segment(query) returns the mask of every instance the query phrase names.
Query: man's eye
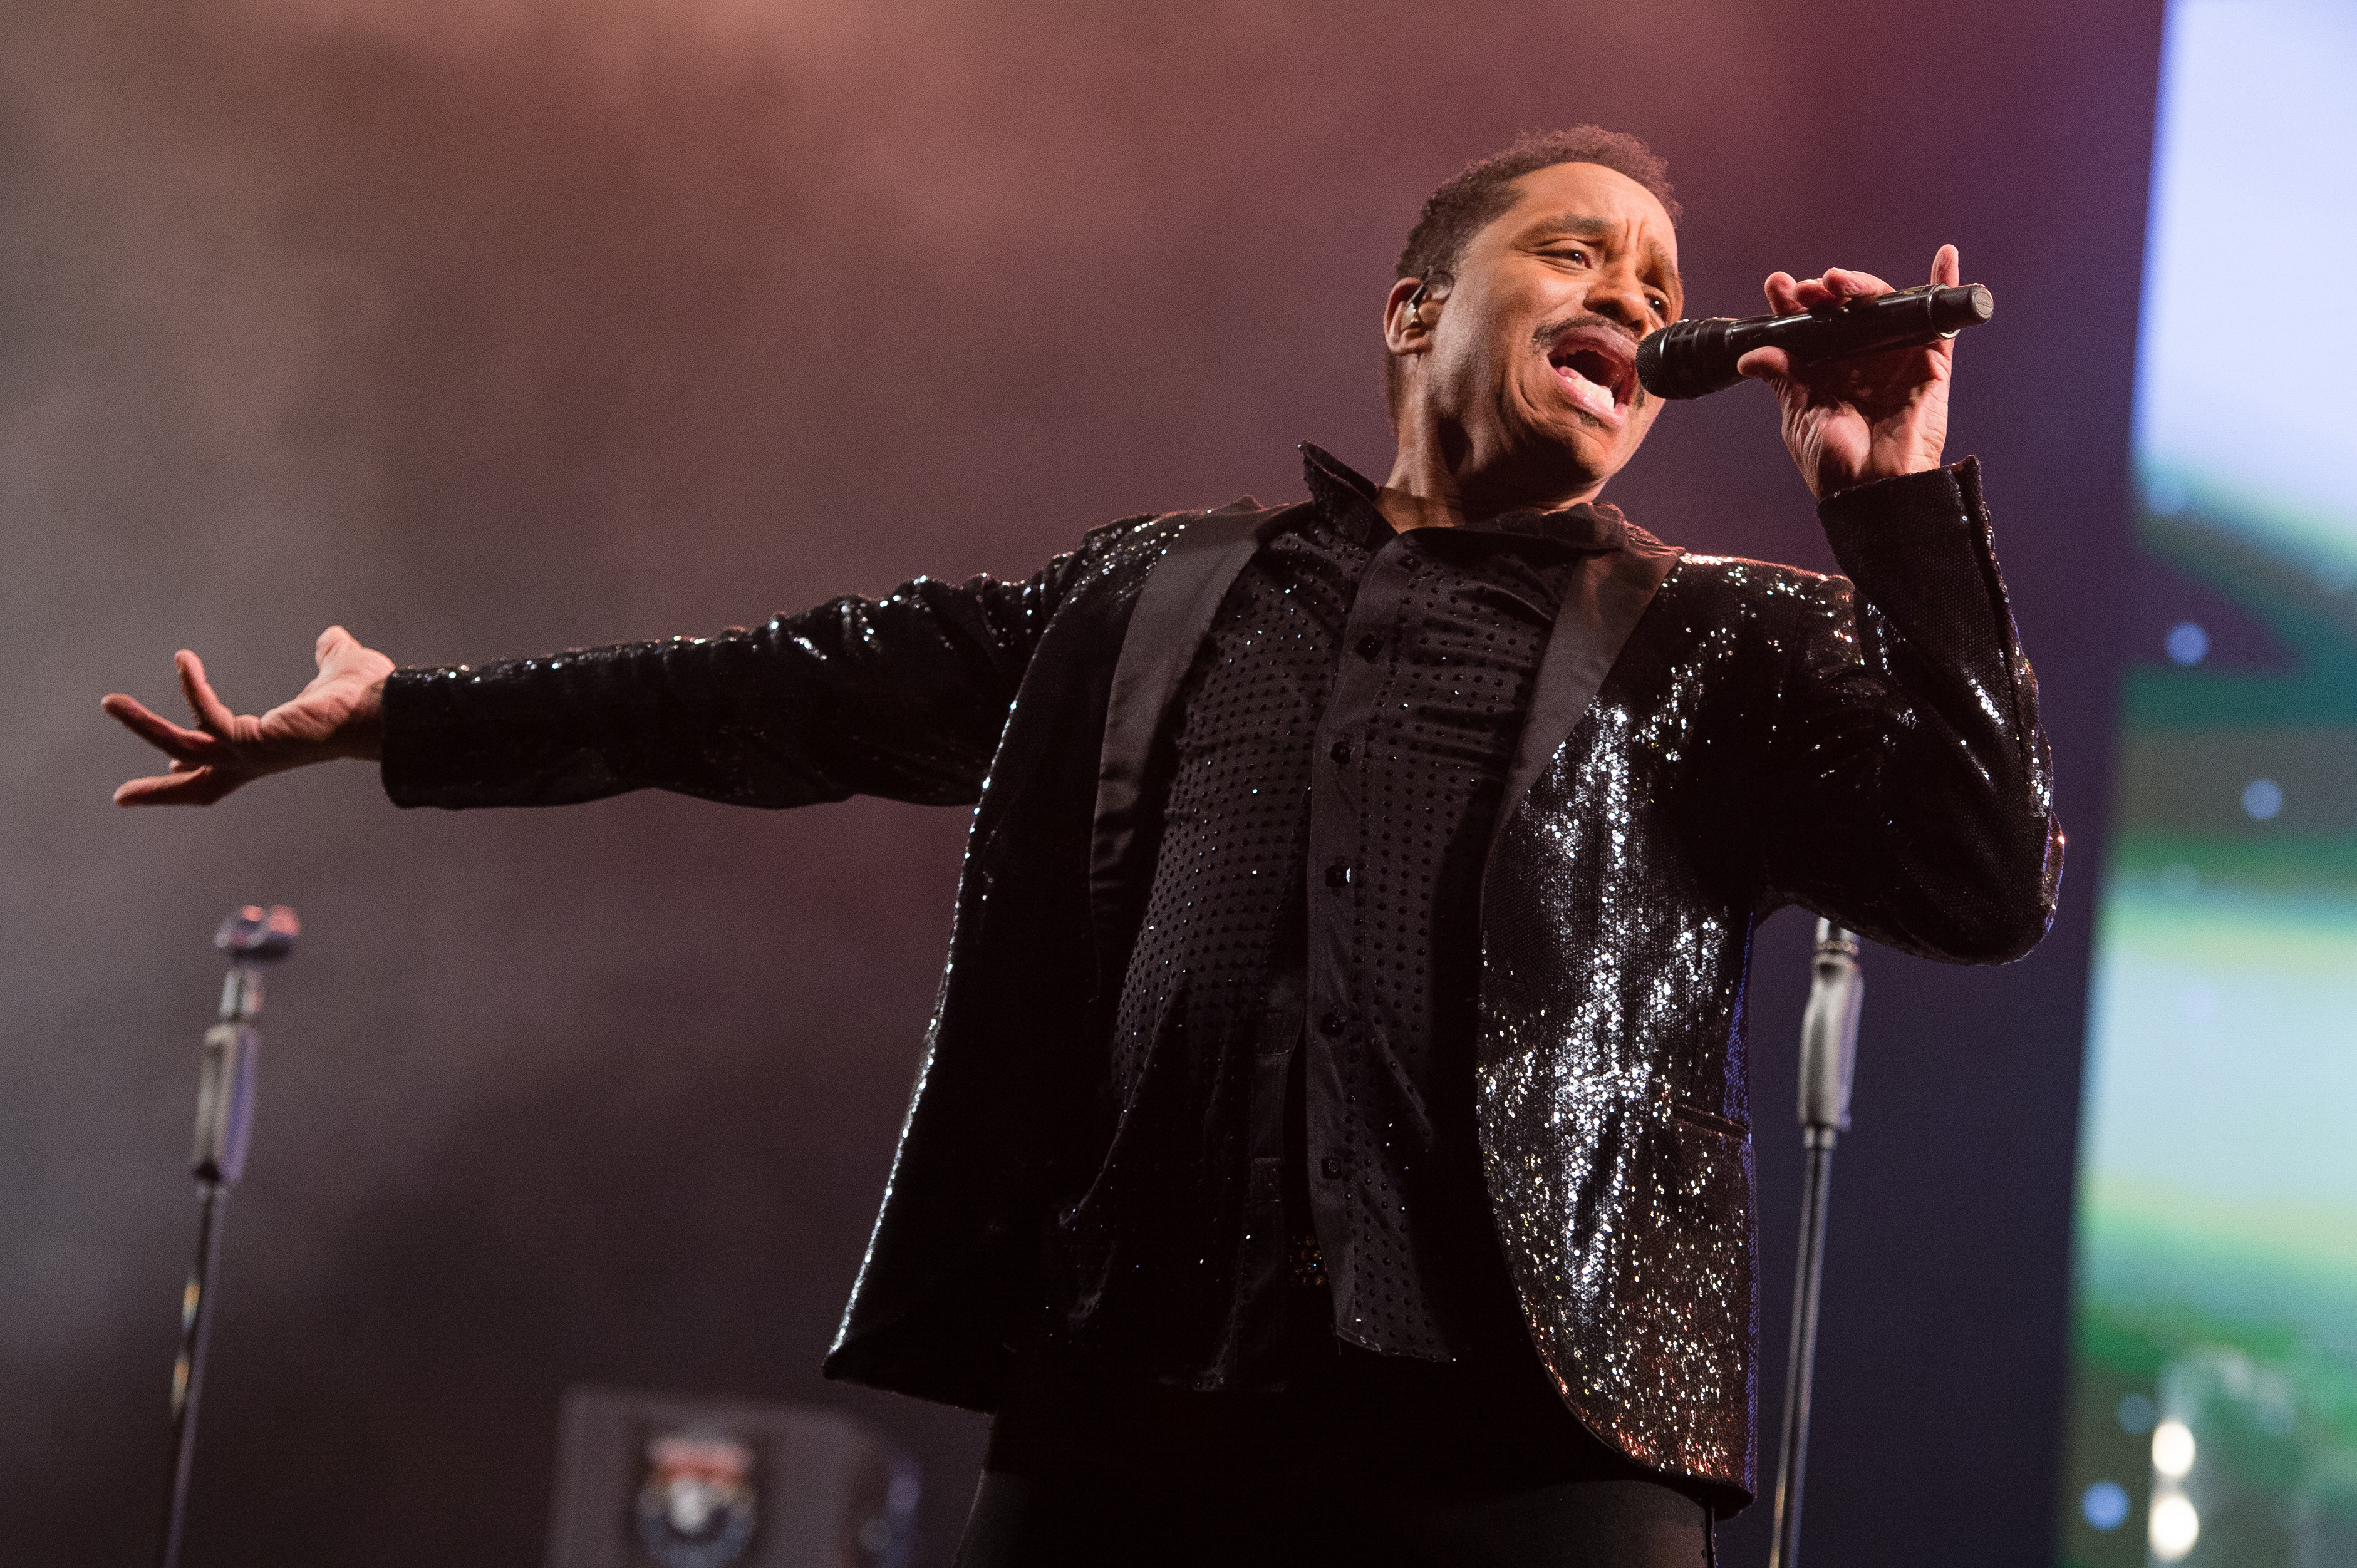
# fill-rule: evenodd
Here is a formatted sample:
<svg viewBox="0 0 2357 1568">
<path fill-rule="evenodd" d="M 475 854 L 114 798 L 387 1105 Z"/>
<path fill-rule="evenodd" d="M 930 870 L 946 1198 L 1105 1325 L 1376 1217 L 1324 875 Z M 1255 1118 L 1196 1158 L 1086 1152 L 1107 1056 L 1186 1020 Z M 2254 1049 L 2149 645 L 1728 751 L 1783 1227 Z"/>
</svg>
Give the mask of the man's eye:
<svg viewBox="0 0 2357 1568">
<path fill-rule="evenodd" d="M 1656 298 L 1650 301 L 1652 310 L 1656 313 L 1666 317 L 1669 313 L 1668 302 L 1664 299 Z"/>
</svg>

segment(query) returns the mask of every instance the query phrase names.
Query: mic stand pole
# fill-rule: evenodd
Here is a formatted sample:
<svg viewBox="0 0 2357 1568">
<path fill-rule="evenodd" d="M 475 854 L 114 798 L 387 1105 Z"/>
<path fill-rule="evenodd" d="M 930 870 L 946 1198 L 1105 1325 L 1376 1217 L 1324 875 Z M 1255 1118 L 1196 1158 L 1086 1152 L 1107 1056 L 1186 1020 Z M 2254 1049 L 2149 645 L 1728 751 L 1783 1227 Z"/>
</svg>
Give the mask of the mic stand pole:
<svg viewBox="0 0 2357 1568">
<path fill-rule="evenodd" d="M 1855 934 L 1818 919 L 1812 989 L 1803 1019 L 1799 1079 L 1799 1112 L 1806 1159 L 1801 1231 L 1776 1491 L 1770 1568 L 1796 1568 L 1833 1152 L 1839 1133 L 1847 1130 L 1863 980 Z"/>
<path fill-rule="evenodd" d="M 199 1396 L 211 1319 L 210 1306 L 220 1235 L 228 1195 L 242 1173 L 251 1133 L 260 1035 L 253 1025 L 263 1005 L 262 968 L 288 955 L 300 930 L 292 908 L 244 907 L 226 918 L 215 935 L 215 946 L 231 958 L 220 1004 L 220 1021 L 205 1034 L 191 1164 L 199 1205 L 195 1255 L 181 1303 L 181 1346 L 173 1370 L 171 1391 L 173 1460 L 160 1562 L 163 1568 L 177 1568 L 180 1552 Z"/>
</svg>

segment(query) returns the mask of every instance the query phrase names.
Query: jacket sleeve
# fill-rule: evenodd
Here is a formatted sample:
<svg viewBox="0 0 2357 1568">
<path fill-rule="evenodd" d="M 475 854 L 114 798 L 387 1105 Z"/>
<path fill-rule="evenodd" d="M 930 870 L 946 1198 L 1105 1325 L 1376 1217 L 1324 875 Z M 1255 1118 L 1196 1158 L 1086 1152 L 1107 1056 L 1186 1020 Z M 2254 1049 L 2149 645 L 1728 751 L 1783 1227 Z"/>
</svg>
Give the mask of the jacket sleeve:
<svg viewBox="0 0 2357 1568">
<path fill-rule="evenodd" d="M 1824 579 L 1808 594 L 1786 650 L 1770 747 L 1767 879 L 1779 901 L 1795 901 L 1877 940 L 1928 957 L 1961 961 L 1999 961 L 2025 954 L 2047 931 L 2059 888 L 2064 839 L 2052 810 L 2051 759 L 2039 716 L 2035 676 L 2021 650 L 1994 553 L 1976 459 L 1946 468 L 1871 483 L 1825 499 L 1819 512 L 1846 578 Z"/>
<path fill-rule="evenodd" d="M 1081 559 L 1067 554 L 1023 582 L 978 577 L 957 585 L 920 577 L 877 599 L 845 596 L 749 630 L 734 628 L 716 637 L 626 644 L 477 666 L 402 669 L 388 680 L 383 699 L 382 783 L 396 805 L 454 808 L 565 804 L 652 787 L 734 804 L 787 808 L 864 793 L 929 805 L 970 803 L 977 798 L 1031 653 Z"/>
</svg>

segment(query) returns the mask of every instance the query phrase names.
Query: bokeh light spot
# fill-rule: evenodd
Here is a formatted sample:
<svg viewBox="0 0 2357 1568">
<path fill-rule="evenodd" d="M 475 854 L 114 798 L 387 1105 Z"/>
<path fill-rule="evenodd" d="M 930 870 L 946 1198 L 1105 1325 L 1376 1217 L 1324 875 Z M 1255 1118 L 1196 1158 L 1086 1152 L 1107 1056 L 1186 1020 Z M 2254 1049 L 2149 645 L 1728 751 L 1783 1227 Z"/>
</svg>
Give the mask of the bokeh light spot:
<svg viewBox="0 0 2357 1568">
<path fill-rule="evenodd" d="M 2185 621 L 2174 625 L 2166 635 L 2165 643 L 2168 654 L 2174 662 L 2181 666 L 2189 666 L 2201 662 L 2209 650 L 2210 638 L 2204 628 L 2196 622 Z"/>
<path fill-rule="evenodd" d="M 2241 796 L 2243 808 L 2249 816 L 2257 821 L 2272 821 L 2280 811 L 2284 803 L 2283 789 L 2275 780 L 2258 778 L 2246 785 Z"/>
<path fill-rule="evenodd" d="M 2151 1445 L 2152 1465 L 2157 1474 L 2172 1480 L 2181 1479 L 2191 1470 L 2197 1452 L 2195 1439 L 2183 1422 L 2171 1418 L 2161 1423 L 2154 1430 Z"/>
<path fill-rule="evenodd" d="M 2191 1550 L 2199 1537 L 2200 1524 L 2198 1514 L 2190 1500 L 2180 1495 L 2171 1494 L 2154 1499 L 2148 1523 L 2148 1540 L 2152 1555 L 2160 1562 L 2171 1563 L 2182 1560 Z"/>
<path fill-rule="evenodd" d="M 2088 1523 L 2095 1530 L 2107 1532 L 2117 1529 L 2126 1519 L 2130 1507 L 2129 1495 L 2120 1484 L 2109 1480 L 2100 1480 L 2088 1487 L 2082 1498 L 2082 1512 Z"/>
</svg>

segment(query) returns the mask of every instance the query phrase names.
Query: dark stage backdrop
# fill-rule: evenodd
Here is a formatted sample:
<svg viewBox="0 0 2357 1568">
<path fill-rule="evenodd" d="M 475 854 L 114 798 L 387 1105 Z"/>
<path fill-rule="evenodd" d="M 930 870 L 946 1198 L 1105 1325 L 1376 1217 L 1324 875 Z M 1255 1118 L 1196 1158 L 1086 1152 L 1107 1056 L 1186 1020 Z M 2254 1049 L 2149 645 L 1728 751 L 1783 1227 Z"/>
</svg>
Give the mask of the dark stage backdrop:
<svg viewBox="0 0 2357 1568">
<path fill-rule="evenodd" d="M 166 702 L 174 648 L 201 650 L 231 702 L 251 711 L 292 693 L 332 619 L 405 661 L 450 661 L 721 627 L 920 574 L 1022 573 L 1115 514 L 1298 494 L 1297 439 L 1382 471 L 1377 313 L 1395 250 L 1428 188 L 1523 127 L 1597 120 L 1641 132 L 1673 160 L 1694 311 L 1750 313 L 1766 271 L 1856 263 L 1911 283 L 1949 239 L 2003 311 L 1964 343 L 1953 450 L 1986 458 L 2004 559 L 2049 705 L 2075 865 L 2052 940 L 2007 970 L 1947 970 L 1872 951 L 1857 1132 L 1840 1156 L 1810 1549 L 1824 1563 L 2033 1563 L 2049 1545 L 2087 919 L 2118 642 L 2127 404 L 2158 18 L 2147 4 L 2000 0 L 1963 14 L 1874 5 L 1175 4 L 913 0 L 0 0 L 0 499 L 7 1006 L 0 1010 L 0 1541 L 10 1562 L 136 1564 L 151 1552 L 168 1362 L 191 1217 L 184 1164 L 197 1041 L 217 983 L 210 929 L 239 900 L 293 902 L 309 932 L 272 993 L 257 1150 L 232 1211 L 188 1550 L 192 1564 L 532 1564 L 540 1554 L 560 1391 L 576 1381 L 809 1400 L 858 1414 L 926 1462 L 926 1562 L 946 1561 L 982 1444 L 980 1418 L 822 1382 L 815 1370 L 861 1252 L 933 993 L 964 814 L 866 802 L 774 816 L 649 795 L 547 813 L 397 813 L 357 764 L 268 783 L 210 812 L 121 814 L 106 791 L 150 758 L 96 712 L 112 688 Z M 1829 564 L 1763 392 L 1673 409 L 1611 499 L 1687 546 Z M 1780 1368 L 1799 1161 L 1788 1112 L 1807 929 L 1790 913 L 1770 927 L 1754 990 L 1768 1365 Z M 1765 1558 L 1764 1506 L 1727 1531 L 1728 1563 Z"/>
</svg>

